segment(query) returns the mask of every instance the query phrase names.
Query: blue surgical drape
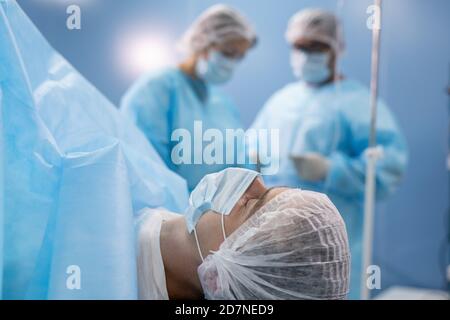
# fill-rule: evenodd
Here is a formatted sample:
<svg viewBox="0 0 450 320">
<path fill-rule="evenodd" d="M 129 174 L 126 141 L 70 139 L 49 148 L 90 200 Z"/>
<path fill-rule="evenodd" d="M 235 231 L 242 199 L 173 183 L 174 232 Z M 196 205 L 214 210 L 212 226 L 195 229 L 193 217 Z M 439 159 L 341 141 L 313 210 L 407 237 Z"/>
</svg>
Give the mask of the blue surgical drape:
<svg viewBox="0 0 450 320">
<path fill-rule="evenodd" d="M 0 292 L 3 299 L 133 299 L 137 297 L 134 221 L 137 212 L 144 207 L 163 207 L 175 211 L 182 211 L 187 203 L 187 186 L 184 180 L 169 170 L 141 132 L 130 122 L 122 117 L 115 107 L 50 46 L 14 0 L 0 0 L 0 232 Z"/>
</svg>

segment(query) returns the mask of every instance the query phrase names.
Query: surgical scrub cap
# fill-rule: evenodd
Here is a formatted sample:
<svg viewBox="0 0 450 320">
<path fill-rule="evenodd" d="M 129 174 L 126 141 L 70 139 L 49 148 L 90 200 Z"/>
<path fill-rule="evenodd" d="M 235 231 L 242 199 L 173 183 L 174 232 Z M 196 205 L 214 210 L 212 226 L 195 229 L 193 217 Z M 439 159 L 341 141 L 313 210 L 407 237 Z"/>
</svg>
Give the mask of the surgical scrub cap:
<svg viewBox="0 0 450 320">
<path fill-rule="evenodd" d="M 340 22 L 336 16 L 332 13 L 321 9 L 305 9 L 297 13 L 290 19 L 286 33 L 286 39 L 291 45 L 301 38 L 305 38 L 322 42 L 329 45 L 337 54 L 341 53 L 344 49 L 344 41 L 342 27 Z"/>
<path fill-rule="evenodd" d="M 217 44 L 221 44 L 228 40 L 241 39 L 247 39 L 252 45 L 256 44 L 257 38 L 254 30 L 247 20 L 238 12 L 234 9 L 228 6 L 219 4 L 213 6 L 208 9 L 192 24 L 183 37 L 181 43 L 181 48 L 190 53 L 198 53 L 212 45 Z"/>
<path fill-rule="evenodd" d="M 198 273 L 206 299 L 345 299 L 348 292 L 349 282 L 350 255 L 345 225 L 338 211 L 326 195 L 319 193 L 294 189 L 289 189 L 276 196 L 261 208 L 223 242 L 218 251 L 211 253 L 199 267 Z"/>
</svg>

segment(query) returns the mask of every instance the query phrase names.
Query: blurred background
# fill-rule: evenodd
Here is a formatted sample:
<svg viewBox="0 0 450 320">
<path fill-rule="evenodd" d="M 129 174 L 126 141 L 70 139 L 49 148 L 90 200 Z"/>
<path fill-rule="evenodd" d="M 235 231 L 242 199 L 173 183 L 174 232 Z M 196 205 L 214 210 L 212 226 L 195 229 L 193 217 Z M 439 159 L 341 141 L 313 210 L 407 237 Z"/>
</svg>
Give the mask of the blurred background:
<svg viewBox="0 0 450 320">
<path fill-rule="evenodd" d="M 369 0 L 282 0 L 260 0 L 211 1 L 207 0 L 23 0 L 18 2 L 48 40 L 59 51 L 90 81 L 115 104 L 119 105 L 121 96 L 132 82 L 142 73 L 178 63 L 180 56 L 176 50 L 177 41 L 196 16 L 209 6 L 219 2 L 228 4 L 242 11 L 253 23 L 259 36 L 259 44 L 242 64 L 233 80 L 225 89 L 233 97 L 240 108 L 244 124 L 250 125 L 256 114 L 272 93 L 294 79 L 289 63 L 289 48 L 283 37 L 288 19 L 297 11 L 306 7 L 321 7 L 335 12 L 343 21 L 346 40 L 346 51 L 340 65 L 340 71 L 369 85 L 370 69 L 371 31 L 367 27 Z M 446 0 L 398 0 L 383 2 L 380 84 L 380 95 L 391 108 L 406 136 L 409 147 L 410 157 L 407 173 L 401 187 L 395 195 L 377 208 L 374 256 L 374 263 L 382 268 L 382 289 L 374 294 L 393 286 L 404 286 L 448 290 L 447 267 L 449 260 L 449 175 L 450 159 L 448 155 L 450 99 L 448 93 L 450 78 L 450 2 Z M 77 4 L 81 9 L 81 30 L 67 30 L 67 6 Z"/>
</svg>

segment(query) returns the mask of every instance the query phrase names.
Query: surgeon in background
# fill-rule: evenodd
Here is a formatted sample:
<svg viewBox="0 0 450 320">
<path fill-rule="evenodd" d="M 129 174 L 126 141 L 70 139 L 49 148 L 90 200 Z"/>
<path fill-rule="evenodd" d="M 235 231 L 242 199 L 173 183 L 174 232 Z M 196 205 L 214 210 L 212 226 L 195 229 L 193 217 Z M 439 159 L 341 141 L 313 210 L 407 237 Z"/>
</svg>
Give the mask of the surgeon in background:
<svg viewBox="0 0 450 320">
<path fill-rule="evenodd" d="M 192 190 L 204 175 L 235 165 L 226 161 L 226 152 L 237 152 L 238 148 L 226 150 L 226 141 L 218 142 L 223 149 L 223 160 L 213 164 L 204 162 L 202 156 L 202 142 L 194 132 L 195 124 L 197 129 L 201 126 L 202 133 L 209 129 L 218 129 L 225 138 L 225 129 L 241 129 L 242 127 L 237 109 L 230 98 L 220 92 L 216 87 L 230 81 L 234 71 L 249 49 L 255 45 L 257 40 L 254 30 L 246 19 L 234 9 L 224 5 L 215 5 L 204 12 L 189 28 L 182 39 L 182 47 L 188 54 L 185 60 L 177 67 L 146 75 L 136 82 L 123 97 L 121 108 L 122 112 L 136 123 L 156 149 L 169 168 L 179 174 L 187 180 L 189 189 Z M 172 135 L 176 129 L 185 129 L 190 135 L 190 141 L 183 141 Z M 179 150 L 180 142 L 185 146 L 190 144 L 191 148 Z M 185 161 L 188 151 L 190 161 Z M 203 147 L 212 142 L 206 141 Z"/>
<path fill-rule="evenodd" d="M 290 20 L 286 34 L 287 40 L 292 47 L 291 64 L 298 81 L 287 85 L 272 96 L 260 112 L 251 128 L 280 129 L 280 137 L 285 137 L 280 142 L 280 169 L 276 175 L 264 177 L 268 185 L 284 185 L 323 192 L 328 194 L 339 210 L 345 220 L 349 236 L 352 259 L 351 287 L 349 298 L 354 299 L 359 298 L 361 271 L 363 216 L 366 163 L 366 150 L 369 143 L 370 121 L 369 90 L 357 81 L 346 78 L 336 73 L 337 62 L 344 48 L 344 41 L 340 23 L 333 14 L 319 9 L 306 9 L 295 14 Z M 377 142 L 385 154 L 377 163 L 376 172 L 376 195 L 378 200 L 385 198 L 393 193 L 402 178 L 407 161 L 407 151 L 404 138 L 391 112 L 383 102 L 378 103 Z"/>
</svg>

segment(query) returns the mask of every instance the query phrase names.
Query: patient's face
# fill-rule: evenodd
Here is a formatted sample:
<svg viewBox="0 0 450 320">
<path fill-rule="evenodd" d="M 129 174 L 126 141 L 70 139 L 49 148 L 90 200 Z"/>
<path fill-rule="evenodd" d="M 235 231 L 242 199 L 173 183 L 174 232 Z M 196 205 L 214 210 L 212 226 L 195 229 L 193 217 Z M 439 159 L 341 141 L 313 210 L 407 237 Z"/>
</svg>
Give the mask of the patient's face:
<svg viewBox="0 0 450 320">
<path fill-rule="evenodd" d="M 264 184 L 263 180 L 259 177 L 257 177 L 237 202 L 230 213 L 230 214 L 224 217 L 226 235 L 228 236 L 238 228 L 260 208 L 281 192 L 282 192 L 288 189 L 283 187 L 271 188 L 267 188 Z M 218 216 L 214 213 L 209 213 L 212 214 Z"/>
<path fill-rule="evenodd" d="M 271 188 L 270 189 L 265 186 L 261 178 L 257 177 L 252 183 L 246 191 L 236 203 L 229 215 L 223 216 L 224 220 L 224 227 L 227 238 L 244 223 L 248 219 L 269 201 L 279 194 L 288 189 L 283 187 Z M 212 251 L 217 251 L 224 240 L 221 227 L 221 215 L 212 211 L 209 211 L 202 215 L 197 224 L 196 228 L 200 246 L 204 256 L 206 256 Z"/>
</svg>

